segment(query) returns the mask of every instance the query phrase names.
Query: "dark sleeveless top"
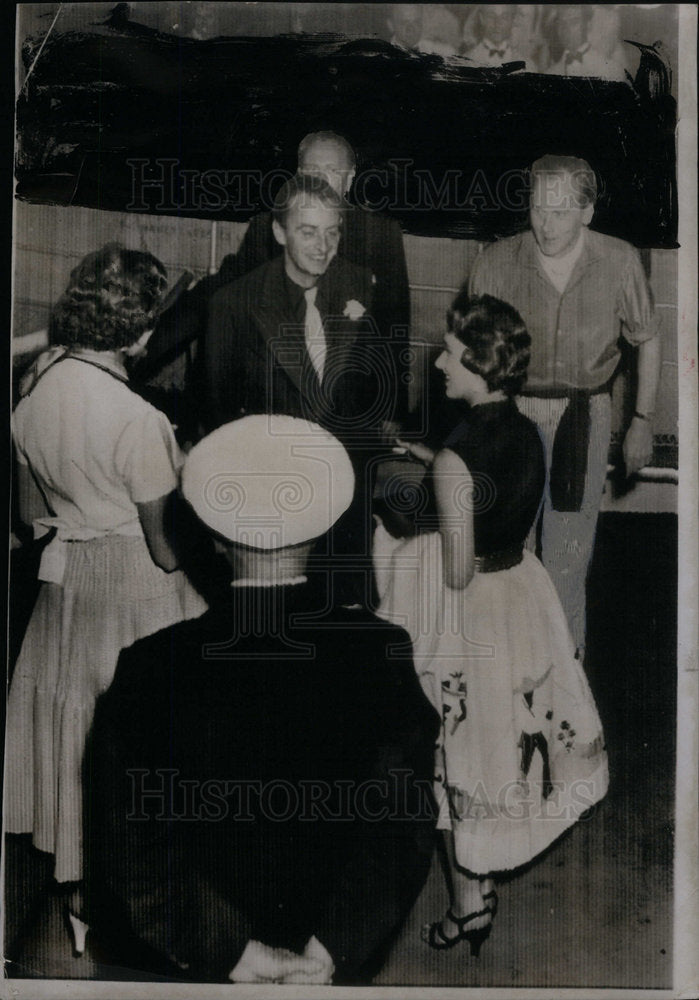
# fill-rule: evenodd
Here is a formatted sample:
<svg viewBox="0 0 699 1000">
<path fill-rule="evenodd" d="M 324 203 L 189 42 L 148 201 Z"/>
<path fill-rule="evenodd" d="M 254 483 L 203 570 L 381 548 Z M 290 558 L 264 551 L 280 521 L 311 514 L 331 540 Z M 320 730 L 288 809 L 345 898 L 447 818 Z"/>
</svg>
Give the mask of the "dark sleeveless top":
<svg viewBox="0 0 699 1000">
<path fill-rule="evenodd" d="M 473 480 L 474 541 L 476 557 L 490 554 L 523 545 L 537 514 L 545 485 L 545 455 L 539 432 L 534 423 L 519 412 L 513 399 L 476 405 L 443 443 L 466 464 Z"/>
</svg>

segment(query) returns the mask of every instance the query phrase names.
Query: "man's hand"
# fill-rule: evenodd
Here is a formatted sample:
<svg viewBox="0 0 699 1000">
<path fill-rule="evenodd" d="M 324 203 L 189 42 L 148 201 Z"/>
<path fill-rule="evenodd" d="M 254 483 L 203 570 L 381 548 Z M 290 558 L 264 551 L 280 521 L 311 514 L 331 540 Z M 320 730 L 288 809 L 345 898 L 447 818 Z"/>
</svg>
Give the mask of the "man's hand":
<svg viewBox="0 0 699 1000">
<path fill-rule="evenodd" d="M 435 455 L 435 451 L 424 444 L 420 442 L 410 442 L 397 438 L 395 440 L 396 445 L 405 449 L 408 453 L 419 461 L 428 466 L 433 463 Z"/>
<path fill-rule="evenodd" d="M 318 972 L 311 976 L 306 972 L 295 971 L 285 975 L 281 981 L 286 984 L 330 984 L 335 970 L 332 958 L 320 941 L 313 935 L 308 942 L 301 958 L 308 960 L 319 962 L 320 966 Z"/>
<path fill-rule="evenodd" d="M 624 440 L 623 447 L 623 454 L 627 478 L 631 476 L 648 464 L 652 457 L 653 443 L 652 426 L 649 420 L 634 416 Z"/>
<path fill-rule="evenodd" d="M 257 940 L 249 940 L 238 962 L 228 977 L 230 981 L 249 983 L 255 982 L 278 983 L 285 982 L 306 983 L 329 982 L 329 979 L 317 978 L 328 974 L 323 959 L 310 955 L 308 945 L 304 954 L 300 955 L 283 948 L 273 948 Z"/>
</svg>

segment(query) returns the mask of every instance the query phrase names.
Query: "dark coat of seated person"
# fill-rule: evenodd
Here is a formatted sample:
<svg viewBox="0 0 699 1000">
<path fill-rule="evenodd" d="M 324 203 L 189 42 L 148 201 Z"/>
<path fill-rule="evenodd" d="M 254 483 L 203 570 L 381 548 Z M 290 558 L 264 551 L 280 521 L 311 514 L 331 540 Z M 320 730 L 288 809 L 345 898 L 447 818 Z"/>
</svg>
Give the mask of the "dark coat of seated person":
<svg viewBox="0 0 699 1000">
<path fill-rule="evenodd" d="M 331 525 L 352 500 L 353 472 L 347 453 L 329 434 L 291 417 L 252 416 L 217 429 L 192 450 L 183 469 L 183 495 L 212 532 L 231 565 L 233 580 L 228 596 L 199 619 L 161 632 L 122 652 L 113 684 L 98 705 L 90 754 L 90 873 L 97 899 L 92 923 L 147 947 L 154 959 L 172 963 L 169 975 L 200 980 L 357 983 L 370 981 L 425 882 L 432 854 L 434 817 L 431 786 L 437 719 L 416 678 L 408 634 L 361 609 L 326 609 L 305 566 L 314 536 Z M 279 520 L 280 487 L 295 483 L 309 495 L 288 503 Z"/>
</svg>

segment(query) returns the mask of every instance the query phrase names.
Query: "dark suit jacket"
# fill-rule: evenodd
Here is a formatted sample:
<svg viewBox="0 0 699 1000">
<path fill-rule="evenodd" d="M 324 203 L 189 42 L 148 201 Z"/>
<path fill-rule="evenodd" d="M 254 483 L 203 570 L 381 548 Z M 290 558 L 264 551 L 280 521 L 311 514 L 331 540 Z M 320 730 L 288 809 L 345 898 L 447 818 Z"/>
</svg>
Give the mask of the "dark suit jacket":
<svg viewBox="0 0 699 1000">
<path fill-rule="evenodd" d="M 409 365 L 410 292 L 402 232 L 399 225 L 395 220 L 359 207 L 350 207 L 344 215 L 340 255 L 355 265 L 368 268 L 372 273 L 375 285 L 373 315 L 381 336 L 390 344 L 395 374 L 397 398 L 397 416 L 403 418 L 407 413 L 408 396 L 407 392 Z M 252 218 L 235 259 L 225 258 L 221 266 L 239 275 L 245 274 L 266 261 L 273 259 L 280 254 L 281 248 L 273 236 L 271 212 L 263 212 Z"/>
<path fill-rule="evenodd" d="M 113 684 L 97 706 L 90 754 L 90 883 L 105 890 L 109 918 L 161 955 L 173 954 L 192 965 L 192 974 L 216 979 L 226 977 L 250 937 L 299 951 L 314 933 L 334 958 L 338 981 L 355 980 L 403 920 L 426 878 L 432 846 L 433 806 L 429 797 L 437 716 L 419 688 L 407 634 L 363 611 L 337 610 L 303 621 L 319 605 L 310 584 L 291 587 L 231 590 L 230 603 L 141 641 L 121 655 Z"/>
<path fill-rule="evenodd" d="M 348 445 L 365 443 L 375 435 L 381 420 L 393 414 L 395 388 L 386 374 L 391 365 L 385 347 L 376 341 L 376 327 L 371 317 L 372 289 L 370 273 L 336 257 L 318 283 L 316 304 L 322 317 L 328 350 L 322 387 L 308 356 L 304 336 L 305 301 L 302 289 L 287 278 L 281 256 L 218 291 L 211 300 L 204 354 L 204 389 L 208 430 L 250 413 L 284 413 L 313 420 L 331 431 Z M 350 302 L 365 308 L 367 313 L 356 321 L 346 315 Z"/>
<path fill-rule="evenodd" d="M 339 255 L 360 269 L 368 268 L 372 275 L 372 315 L 381 338 L 389 345 L 391 361 L 391 381 L 394 387 L 396 416 L 401 418 L 407 414 L 409 357 L 410 295 L 402 233 L 398 222 L 360 208 L 351 208 L 345 215 Z M 135 376 L 146 382 L 168 361 L 194 342 L 203 340 L 210 301 L 219 289 L 281 255 L 282 249 L 273 236 L 271 213 L 265 212 L 252 218 L 238 253 L 225 256 L 216 274 L 205 277 L 179 298 L 175 305 L 160 317 L 148 346 L 148 356 L 137 364 Z"/>
</svg>

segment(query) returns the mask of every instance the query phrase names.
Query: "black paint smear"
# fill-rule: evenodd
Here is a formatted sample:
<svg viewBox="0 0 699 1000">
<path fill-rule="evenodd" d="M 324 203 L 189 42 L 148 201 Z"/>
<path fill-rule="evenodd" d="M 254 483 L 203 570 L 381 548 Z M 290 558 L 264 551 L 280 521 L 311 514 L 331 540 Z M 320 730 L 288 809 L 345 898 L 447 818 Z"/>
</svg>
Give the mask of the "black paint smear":
<svg viewBox="0 0 699 1000">
<path fill-rule="evenodd" d="M 130 25 L 127 30 L 98 29 L 95 33 L 71 32 L 49 36 L 18 103 L 17 195 L 25 200 L 245 222 L 270 201 L 285 176 L 294 172 L 298 141 L 310 130 L 331 129 L 346 135 L 360 156 L 355 192 L 400 220 L 406 232 L 429 236 L 451 236 L 486 240 L 510 234 L 526 227 L 525 167 L 541 154 L 554 151 L 583 155 L 596 169 L 603 185 L 594 227 L 645 247 L 676 247 L 677 217 L 674 99 L 668 95 L 652 97 L 625 84 L 518 72 L 516 63 L 502 69 L 475 69 L 462 60 L 447 64 L 438 57 L 404 53 L 381 41 L 351 41 L 332 36 L 279 36 L 268 38 L 183 39 Z M 26 65 L 37 55 L 39 39 L 25 44 Z M 144 178 L 158 186 L 138 186 Z"/>
</svg>

